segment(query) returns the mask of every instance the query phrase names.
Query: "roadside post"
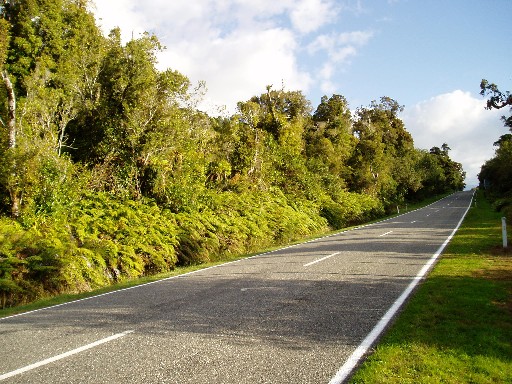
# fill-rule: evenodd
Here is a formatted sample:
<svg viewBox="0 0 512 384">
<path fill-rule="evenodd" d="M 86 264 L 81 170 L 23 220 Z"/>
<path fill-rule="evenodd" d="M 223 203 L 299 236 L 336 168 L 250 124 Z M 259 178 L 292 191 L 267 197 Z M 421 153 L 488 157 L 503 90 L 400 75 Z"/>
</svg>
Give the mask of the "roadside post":
<svg viewBox="0 0 512 384">
<path fill-rule="evenodd" d="M 508 244 L 507 243 L 507 232 L 506 217 L 502 217 L 502 232 L 503 244 L 503 248 L 507 248 Z"/>
</svg>

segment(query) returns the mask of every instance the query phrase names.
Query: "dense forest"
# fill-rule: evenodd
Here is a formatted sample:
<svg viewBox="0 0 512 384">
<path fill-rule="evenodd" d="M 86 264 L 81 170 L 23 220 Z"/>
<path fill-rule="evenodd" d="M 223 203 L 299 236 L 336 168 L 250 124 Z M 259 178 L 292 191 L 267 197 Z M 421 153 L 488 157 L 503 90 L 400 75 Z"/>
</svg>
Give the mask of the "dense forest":
<svg viewBox="0 0 512 384">
<path fill-rule="evenodd" d="M 462 165 L 451 160 L 447 143 L 427 150 L 416 148 L 399 115 L 404 107 L 388 96 L 352 111 L 343 95 L 324 96 L 315 109 L 301 92 L 262 85 L 262 93 L 238 104 L 236 113 L 229 117 L 210 116 L 196 108 L 202 85 L 194 86 L 186 76 L 172 69 L 157 71 L 157 54 L 163 49 L 157 37 L 147 33 L 124 44 L 117 28 L 104 37 L 97 25 L 87 0 L 1 0 L 0 5 L 0 215 L 0 306 L 12 306 L 56 293 L 85 291 L 131 278 L 168 271 L 179 265 L 193 264 L 251 252 L 380 217 L 406 202 L 465 188 Z"/>
</svg>

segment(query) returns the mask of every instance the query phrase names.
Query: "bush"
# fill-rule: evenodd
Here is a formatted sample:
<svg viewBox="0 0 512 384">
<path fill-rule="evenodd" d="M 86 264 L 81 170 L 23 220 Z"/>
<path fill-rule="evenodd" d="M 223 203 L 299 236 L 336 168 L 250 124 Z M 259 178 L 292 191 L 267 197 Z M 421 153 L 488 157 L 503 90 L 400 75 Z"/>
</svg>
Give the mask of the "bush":
<svg viewBox="0 0 512 384">
<path fill-rule="evenodd" d="M 108 285 L 114 282 L 170 270 L 174 268 L 177 262 L 176 245 L 177 226 L 173 216 L 150 202 L 121 201 L 106 193 L 84 196 L 80 202 L 72 205 L 67 213 L 50 217 L 42 216 L 30 223 L 30 227 L 24 228 L 13 220 L 3 218 L 0 222 L 0 290 L 4 304 L 13 305 L 58 293 L 81 292 Z"/>
<path fill-rule="evenodd" d="M 15 305 L 52 294 L 81 292 L 129 279 L 171 270 L 177 265 L 186 265 L 218 260 L 222 258 L 251 253 L 272 246 L 285 244 L 335 228 L 362 222 L 383 213 L 379 201 L 369 196 L 345 192 L 337 194 L 334 199 L 325 200 L 320 208 L 317 203 L 292 196 L 288 197 L 277 187 L 266 190 L 247 190 L 240 192 L 215 192 L 211 190 L 196 196 L 195 209 L 176 213 L 160 208 L 151 200 L 136 201 L 118 198 L 106 192 L 84 194 L 80 200 L 70 203 L 67 210 L 57 210 L 50 216 L 41 214 L 26 221 L 24 226 L 10 219 L 0 219 L 0 295 L 3 305 Z"/>
<path fill-rule="evenodd" d="M 296 202 L 292 205 L 282 192 L 276 188 L 266 191 L 247 191 L 239 195 L 232 192 L 213 193 L 205 197 L 203 206 L 200 211 L 191 213 L 180 213 L 175 216 L 179 227 L 178 244 L 177 250 L 180 264 L 185 265 L 217 260 L 221 257 L 249 253 L 277 244 L 284 244 L 327 229 L 326 221 L 319 216 L 317 207 L 308 202 Z"/>
<path fill-rule="evenodd" d="M 343 191 L 334 196 L 334 200 L 327 200 L 323 202 L 320 211 L 321 215 L 329 222 L 329 225 L 335 229 L 340 229 L 349 225 L 356 225 L 378 217 L 384 215 L 384 209 L 381 202 L 376 198 L 368 195 Z"/>
</svg>

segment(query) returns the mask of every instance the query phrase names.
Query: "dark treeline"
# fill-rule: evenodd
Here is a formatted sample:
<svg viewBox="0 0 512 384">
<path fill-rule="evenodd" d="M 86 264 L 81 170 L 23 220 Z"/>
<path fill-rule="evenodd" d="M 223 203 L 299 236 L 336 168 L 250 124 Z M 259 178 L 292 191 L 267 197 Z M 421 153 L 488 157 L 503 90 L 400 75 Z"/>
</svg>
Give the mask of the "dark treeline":
<svg viewBox="0 0 512 384">
<path fill-rule="evenodd" d="M 464 188 L 464 173 L 460 164 L 450 160 L 448 144 L 428 150 L 417 149 L 399 116 L 402 108 L 394 99 L 384 97 L 352 112 L 342 95 L 325 96 L 315 109 L 301 92 L 267 87 L 262 94 L 238 103 L 237 112 L 229 117 L 211 117 L 196 108 L 202 84 L 195 88 L 186 76 L 173 70 L 158 71 L 155 66 L 157 55 L 162 48 L 156 37 L 146 34 L 123 45 L 118 28 L 103 36 L 88 9 L 88 0 L 2 0 L 0 8 L 0 62 L 2 77 L 0 94 L 0 293 L 3 306 L 26 302 L 48 294 L 88 290 L 125 279 L 167 271 L 175 267 L 249 252 L 379 217 L 405 202 Z"/>
</svg>

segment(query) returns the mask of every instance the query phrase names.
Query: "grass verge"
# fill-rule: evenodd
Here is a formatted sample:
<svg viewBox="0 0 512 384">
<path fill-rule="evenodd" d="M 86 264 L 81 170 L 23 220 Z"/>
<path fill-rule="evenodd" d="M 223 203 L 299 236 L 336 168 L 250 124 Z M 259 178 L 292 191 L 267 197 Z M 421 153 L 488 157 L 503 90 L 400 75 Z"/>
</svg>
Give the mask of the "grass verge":
<svg viewBox="0 0 512 384">
<path fill-rule="evenodd" d="M 471 208 L 463 224 L 448 246 L 438 263 L 407 304 L 395 323 L 381 340 L 373 352 L 352 377 L 349 383 L 512 383 L 512 253 L 510 247 L 503 251 L 501 235 L 501 214 L 493 211 L 490 204 L 479 194 L 476 205 Z"/>
</svg>

